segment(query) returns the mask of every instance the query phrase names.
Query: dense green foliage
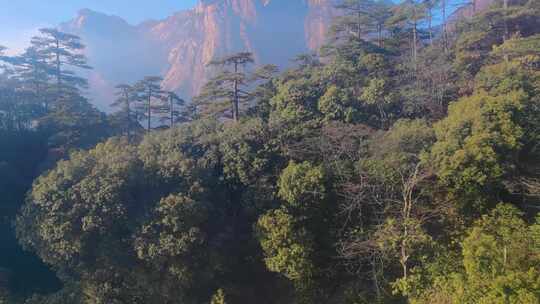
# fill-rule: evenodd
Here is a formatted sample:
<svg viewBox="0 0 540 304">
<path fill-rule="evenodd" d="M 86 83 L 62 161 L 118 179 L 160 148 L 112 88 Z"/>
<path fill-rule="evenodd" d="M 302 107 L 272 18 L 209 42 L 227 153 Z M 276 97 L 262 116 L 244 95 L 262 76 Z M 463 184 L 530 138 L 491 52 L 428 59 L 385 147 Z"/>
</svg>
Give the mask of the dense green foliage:
<svg viewBox="0 0 540 304">
<path fill-rule="evenodd" d="M 540 303 L 540 51 L 540 9 L 537 1 L 511 1 L 507 7 L 497 1 L 491 8 L 438 33 L 430 24 L 438 3 L 406 1 L 398 5 L 370 1 L 344 0 L 328 45 L 321 50 L 321 55 L 300 55 L 294 67 L 277 75 L 274 66 L 264 66 L 252 72 L 244 65 L 252 62 L 251 53 L 239 53 L 213 62 L 223 69 L 211 80 L 195 104 L 184 105 L 177 96 L 159 89 L 157 78 L 149 77 L 134 86 L 119 85 L 118 113 L 110 119 L 92 109 L 79 94 L 63 96 L 72 106 L 52 101 L 52 108 L 18 126 L 15 113 L 0 109 L 1 127 L 39 146 L 20 163 L 16 158 L 0 158 L 0 195 L 9 201 L 1 206 L 15 222 L 17 241 L 54 270 L 63 284 L 55 293 L 42 292 L 26 298 L 4 286 L 0 270 L 0 302 L 33 304 L 166 303 L 346 303 Z M 8 75 L 10 67 L 21 63 L 8 59 L 0 89 L 12 90 L 25 77 Z M 69 150 L 69 155 L 53 165 L 38 168 L 48 149 Z M 153 130 L 152 114 L 164 112 L 170 126 L 164 130 Z M 23 205 L 22 195 L 39 172 Z M 0 100 L 8 105 L 20 104 L 10 97 Z M 34 173 L 19 177 L 17 170 Z M 143 119 L 148 132 L 140 132 Z M 79 118 L 95 117 L 94 123 Z"/>
</svg>

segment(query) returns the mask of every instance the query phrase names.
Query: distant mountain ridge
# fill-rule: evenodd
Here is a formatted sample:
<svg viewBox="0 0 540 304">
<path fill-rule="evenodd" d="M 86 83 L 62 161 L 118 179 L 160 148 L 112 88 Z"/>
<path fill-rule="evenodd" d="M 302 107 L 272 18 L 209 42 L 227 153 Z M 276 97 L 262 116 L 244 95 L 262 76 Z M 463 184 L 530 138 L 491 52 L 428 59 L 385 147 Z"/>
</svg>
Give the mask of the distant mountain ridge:
<svg viewBox="0 0 540 304">
<path fill-rule="evenodd" d="M 173 90 L 185 97 L 196 95 L 209 76 L 209 69 L 205 66 L 211 59 L 237 51 L 252 51 L 258 64 L 272 63 L 284 68 L 295 55 L 316 50 L 323 44 L 326 31 L 330 24 L 334 11 L 332 0 L 201 0 L 194 8 L 178 12 L 163 20 L 146 21 L 138 25 L 131 25 L 121 18 L 84 9 L 79 12 L 77 17 L 58 26 L 61 30 L 81 36 L 87 47 L 86 53 L 94 69 L 88 76 L 91 87 L 91 96 L 95 104 L 106 111 L 113 97 L 114 86 L 119 83 L 135 81 L 147 75 L 160 75 L 164 77 L 163 88 Z"/>
<path fill-rule="evenodd" d="M 90 83 L 90 98 L 101 110 L 109 111 L 108 105 L 114 98 L 114 86 L 121 83 L 131 83 L 150 75 L 161 75 L 164 79 L 162 86 L 166 89 L 175 91 L 185 98 L 190 98 L 198 93 L 211 74 L 206 65 L 214 58 L 239 51 L 249 51 L 253 53 L 257 64 L 273 63 L 284 69 L 290 64 L 290 60 L 299 54 L 318 50 L 324 43 L 327 30 L 337 12 L 334 7 L 336 0 L 199 0 L 198 4 L 191 9 L 180 11 L 162 20 L 149 20 L 136 25 L 131 25 L 122 18 L 85 9 L 81 10 L 75 18 L 60 25 L 60 30 L 81 36 L 87 46 L 86 53 L 94 70 L 87 75 Z M 462 5 L 449 18 L 449 24 L 455 24 L 459 19 L 467 18 L 486 9 L 495 0 L 476 0 L 469 4 Z"/>
</svg>

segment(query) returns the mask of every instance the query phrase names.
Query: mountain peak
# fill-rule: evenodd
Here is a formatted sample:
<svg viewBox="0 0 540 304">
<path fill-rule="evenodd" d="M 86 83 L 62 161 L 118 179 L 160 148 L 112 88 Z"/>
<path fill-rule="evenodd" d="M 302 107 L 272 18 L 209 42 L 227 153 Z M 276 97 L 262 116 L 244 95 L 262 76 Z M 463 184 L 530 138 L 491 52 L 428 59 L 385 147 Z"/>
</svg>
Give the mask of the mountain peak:
<svg viewBox="0 0 540 304">
<path fill-rule="evenodd" d="M 61 24 L 61 27 L 65 28 L 66 27 L 77 28 L 81 29 L 86 27 L 87 28 L 96 27 L 113 26 L 111 27 L 120 26 L 124 27 L 128 25 L 127 21 L 115 15 L 111 15 L 93 10 L 88 8 L 83 9 L 79 10 L 75 18 L 68 22 Z"/>
<path fill-rule="evenodd" d="M 83 8 L 78 11 L 77 16 L 87 16 L 91 15 L 102 14 L 98 12 L 88 8 Z"/>
<path fill-rule="evenodd" d="M 213 58 L 240 51 L 253 52 L 257 64 L 273 63 L 285 69 L 294 56 L 300 53 L 316 51 L 322 44 L 333 13 L 332 0 L 199 0 L 197 6 L 189 10 L 180 11 L 162 20 L 142 22 L 138 25 L 131 25 L 121 18 L 87 9 L 80 10 L 76 18 L 62 25 L 60 29 L 80 36 L 88 47 L 86 51 L 89 61 L 94 67 L 93 73 L 98 73 L 95 78 L 112 89 L 116 83 L 132 82 L 145 75 L 161 75 L 164 79 L 162 86 L 166 89 L 173 90 L 187 98 L 198 94 L 201 88 L 211 75 L 205 65 Z M 111 101 L 104 97 L 96 102 L 102 105 Z M 92 91 L 106 86 L 97 86 L 91 82 Z"/>
</svg>

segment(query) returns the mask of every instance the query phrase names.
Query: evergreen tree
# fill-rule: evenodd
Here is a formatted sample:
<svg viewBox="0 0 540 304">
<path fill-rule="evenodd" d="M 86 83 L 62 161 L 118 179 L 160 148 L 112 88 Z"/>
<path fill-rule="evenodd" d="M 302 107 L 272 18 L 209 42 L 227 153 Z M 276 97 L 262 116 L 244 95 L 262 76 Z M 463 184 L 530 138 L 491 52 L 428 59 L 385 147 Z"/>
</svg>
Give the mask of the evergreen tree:
<svg viewBox="0 0 540 304">
<path fill-rule="evenodd" d="M 73 91 L 78 93 L 80 89 L 87 88 L 87 80 L 77 75 L 73 69 L 92 69 L 87 63 L 86 57 L 81 53 L 85 47 L 81 42 L 79 36 L 61 32 L 56 29 L 50 28 L 40 29 L 40 36 L 33 37 L 31 43 L 32 47 L 44 57 L 47 65 L 49 75 L 54 78 L 56 87 L 56 95 L 58 99 L 66 91 Z"/>
<path fill-rule="evenodd" d="M 384 1 L 362 0 L 344 0 L 339 2 L 335 7 L 344 13 L 335 19 L 330 32 L 333 39 L 337 41 L 352 42 L 354 41 L 359 42 L 371 40 L 375 36 L 378 47 L 383 47 L 383 37 L 387 20 L 392 16 L 391 8 L 391 4 Z"/>
<path fill-rule="evenodd" d="M 117 114 L 119 115 L 119 119 L 123 127 L 125 134 L 128 138 L 128 140 L 131 140 L 132 134 L 132 130 L 138 122 L 134 116 L 134 112 L 133 105 L 137 100 L 136 93 L 134 87 L 126 84 L 121 84 L 116 87 L 117 91 L 116 93 L 117 99 L 110 105 L 113 107 L 120 108 Z"/>
<path fill-rule="evenodd" d="M 336 39 L 342 38 L 351 39 L 358 41 L 364 38 L 365 34 L 369 32 L 370 22 L 369 13 L 373 3 L 369 0 L 345 0 L 335 6 L 338 9 L 344 11 L 343 16 L 337 18 L 333 26 L 332 32 Z"/>
<path fill-rule="evenodd" d="M 183 122 L 188 120 L 186 110 L 184 107 L 186 102 L 175 93 L 167 90 L 164 94 L 163 104 L 161 107 L 160 111 L 163 115 L 160 119 L 168 124 L 171 129 L 175 124 L 179 122 Z"/>
<path fill-rule="evenodd" d="M 400 27 L 410 34 L 409 40 L 410 50 L 410 55 L 413 71 L 416 73 L 418 66 L 418 56 L 420 45 L 422 39 L 421 32 L 421 25 L 427 16 L 425 3 L 417 0 L 405 0 L 395 7 L 393 16 L 388 21 L 391 25 Z"/>
<path fill-rule="evenodd" d="M 158 76 L 148 76 L 135 84 L 134 87 L 137 92 L 137 110 L 139 110 L 142 116 L 147 122 L 147 131 L 150 131 L 152 127 L 152 114 L 159 110 L 158 105 L 163 102 L 164 95 L 161 89 L 161 83 L 163 79 Z"/>
<path fill-rule="evenodd" d="M 239 121 L 240 115 L 240 107 L 246 103 L 251 99 L 252 95 L 246 91 L 250 84 L 249 78 L 245 70 L 246 66 L 254 62 L 253 55 L 248 52 L 241 52 L 213 60 L 209 64 L 209 66 L 218 68 L 219 72 L 204 86 L 201 93 L 195 100 L 204 114 L 215 115 L 219 116 L 229 112 L 233 121 Z"/>
<path fill-rule="evenodd" d="M 11 57 L 9 61 L 14 68 L 14 72 L 16 76 L 21 82 L 25 90 L 33 95 L 33 103 L 42 107 L 45 114 L 50 110 L 51 88 L 50 81 L 51 77 L 49 74 L 50 66 L 47 62 L 47 59 L 43 52 L 33 47 L 28 47 L 21 56 Z"/>
<path fill-rule="evenodd" d="M 388 30 L 387 25 L 388 22 L 392 16 L 392 4 L 385 1 L 376 1 L 371 8 L 369 15 L 371 22 L 375 27 L 377 35 L 377 44 L 380 48 L 384 48 L 384 39 L 385 34 Z"/>
</svg>

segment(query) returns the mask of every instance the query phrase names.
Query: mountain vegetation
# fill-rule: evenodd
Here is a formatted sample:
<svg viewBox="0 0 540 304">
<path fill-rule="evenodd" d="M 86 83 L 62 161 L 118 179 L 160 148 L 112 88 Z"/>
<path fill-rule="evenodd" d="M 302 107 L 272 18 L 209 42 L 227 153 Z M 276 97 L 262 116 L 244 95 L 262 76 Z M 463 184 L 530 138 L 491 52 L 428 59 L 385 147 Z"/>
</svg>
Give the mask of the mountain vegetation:
<svg viewBox="0 0 540 304">
<path fill-rule="evenodd" d="M 495 1 L 488 9 L 465 18 L 434 25 L 434 16 L 446 16 L 447 2 L 406 0 L 397 4 L 370 0 L 343 0 L 335 8 L 342 12 L 335 20 L 326 45 L 316 54 L 299 54 L 291 68 L 280 72 L 275 65 L 256 66 L 252 53 L 242 52 L 215 59 L 207 66 L 214 74 L 199 95 L 189 102 L 177 97 L 183 93 L 164 90 L 157 75 L 129 84 L 118 84 L 117 100 L 109 101 L 119 111 L 109 115 L 99 112 L 84 95 L 86 81 L 80 71 L 89 69 L 79 37 L 44 28 L 22 55 L 0 55 L 0 196 L 2 251 L 17 252 L 0 259 L 0 304 L 146 304 L 337 303 L 540 304 L 540 8 L 538 0 Z"/>
</svg>

